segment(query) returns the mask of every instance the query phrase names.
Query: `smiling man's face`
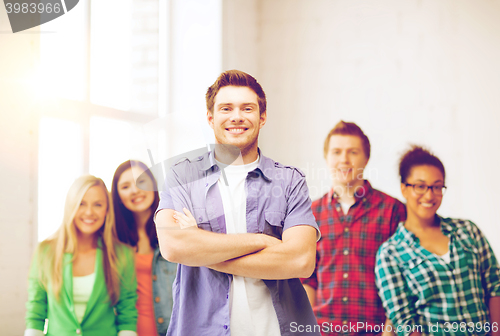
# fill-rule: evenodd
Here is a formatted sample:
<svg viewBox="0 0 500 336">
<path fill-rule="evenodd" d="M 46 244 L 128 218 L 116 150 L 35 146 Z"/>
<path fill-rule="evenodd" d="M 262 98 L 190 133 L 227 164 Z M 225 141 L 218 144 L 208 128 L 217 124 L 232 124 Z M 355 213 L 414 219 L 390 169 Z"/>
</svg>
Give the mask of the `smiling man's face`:
<svg viewBox="0 0 500 336">
<path fill-rule="evenodd" d="M 331 173 L 334 185 L 348 186 L 352 186 L 363 183 L 363 173 L 368 161 L 363 149 L 361 138 L 359 136 L 334 134 L 330 138 L 328 151 L 325 156 L 326 161 Z"/>
<path fill-rule="evenodd" d="M 257 151 L 259 130 L 264 126 L 267 117 L 266 112 L 260 113 L 257 94 L 252 89 L 242 86 L 225 86 L 220 89 L 215 98 L 213 114 L 209 110 L 207 113 L 208 122 L 214 131 L 216 142 L 218 144 L 227 144 L 235 146 L 239 148 L 243 156 Z"/>
</svg>

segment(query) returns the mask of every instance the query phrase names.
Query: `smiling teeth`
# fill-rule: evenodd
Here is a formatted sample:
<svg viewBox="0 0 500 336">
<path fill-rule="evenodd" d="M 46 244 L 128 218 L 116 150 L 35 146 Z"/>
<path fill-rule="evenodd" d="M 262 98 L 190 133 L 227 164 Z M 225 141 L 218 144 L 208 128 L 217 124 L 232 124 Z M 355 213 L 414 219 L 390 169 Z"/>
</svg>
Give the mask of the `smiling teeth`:
<svg viewBox="0 0 500 336">
<path fill-rule="evenodd" d="M 240 132 L 244 131 L 246 129 L 240 128 L 236 129 L 232 128 L 234 129 L 229 129 L 229 131 L 233 131 Z"/>
<path fill-rule="evenodd" d="M 434 204 L 430 203 L 421 203 L 422 206 L 428 208 L 430 208 L 434 206 Z"/>
<path fill-rule="evenodd" d="M 140 198 L 136 198 L 131 201 L 134 203 L 138 203 L 143 201 L 144 199 L 144 197 L 138 197 Z"/>
<path fill-rule="evenodd" d="M 86 219 L 82 221 L 85 223 L 90 224 L 91 224 L 95 222 L 95 220 L 90 220 Z"/>
</svg>

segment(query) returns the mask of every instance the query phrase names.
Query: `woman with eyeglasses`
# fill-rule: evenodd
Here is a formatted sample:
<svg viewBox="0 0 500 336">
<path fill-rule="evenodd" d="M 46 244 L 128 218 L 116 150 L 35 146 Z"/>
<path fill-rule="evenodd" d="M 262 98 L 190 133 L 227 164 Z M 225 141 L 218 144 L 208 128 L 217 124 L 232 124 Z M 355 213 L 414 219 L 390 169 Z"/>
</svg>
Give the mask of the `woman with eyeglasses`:
<svg viewBox="0 0 500 336">
<path fill-rule="evenodd" d="M 406 200 L 407 218 L 405 222 L 400 223 L 396 233 L 380 247 L 377 254 L 375 271 L 377 284 L 384 308 L 393 325 L 392 329 L 398 335 L 498 335 L 500 318 L 500 270 L 493 252 L 487 240 L 475 224 L 467 220 L 440 217 L 436 212 L 441 204 L 445 190 L 445 170 L 441 161 L 427 150 L 414 145 L 401 159 L 399 169 L 401 180 L 401 191 Z"/>
</svg>

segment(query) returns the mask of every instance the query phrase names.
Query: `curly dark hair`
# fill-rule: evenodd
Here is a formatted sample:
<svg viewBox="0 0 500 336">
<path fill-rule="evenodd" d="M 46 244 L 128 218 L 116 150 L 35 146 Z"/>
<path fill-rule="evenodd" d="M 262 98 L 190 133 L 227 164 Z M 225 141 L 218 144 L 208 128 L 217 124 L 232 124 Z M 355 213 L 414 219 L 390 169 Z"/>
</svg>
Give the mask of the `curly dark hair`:
<svg viewBox="0 0 500 336">
<path fill-rule="evenodd" d="M 401 157 L 399 167 L 399 174 L 401 178 L 401 183 L 406 183 L 406 181 L 411 172 L 411 169 L 416 166 L 428 165 L 433 166 L 440 170 L 443 176 L 443 181 L 445 178 L 445 169 L 443 164 L 439 158 L 431 153 L 430 151 L 420 146 L 416 145 L 411 145 L 411 148 Z"/>
</svg>

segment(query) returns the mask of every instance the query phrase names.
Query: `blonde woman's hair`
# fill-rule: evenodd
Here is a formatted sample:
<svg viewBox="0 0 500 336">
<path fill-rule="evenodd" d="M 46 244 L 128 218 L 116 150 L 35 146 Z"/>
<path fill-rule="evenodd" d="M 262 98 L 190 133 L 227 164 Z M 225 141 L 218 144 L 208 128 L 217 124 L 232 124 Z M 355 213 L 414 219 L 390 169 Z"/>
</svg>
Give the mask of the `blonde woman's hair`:
<svg viewBox="0 0 500 336">
<path fill-rule="evenodd" d="M 63 279 L 63 258 L 65 253 L 69 253 L 73 254 L 72 262 L 76 258 L 78 250 L 78 241 L 76 228 L 74 224 L 74 220 L 76 213 L 85 194 L 91 187 L 98 186 L 102 187 L 105 191 L 107 200 L 107 212 L 104 224 L 95 234 L 100 238 L 103 258 L 103 265 L 106 285 L 112 306 L 116 304 L 119 298 L 120 280 L 118 269 L 118 260 L 115 246 L 119 243 L 117 237 L 114 219 L 113 205 L 107 189 L 102 179 L 96 177 L 91 175 L 84 175 L 75 180 L 70 188 L 66 197 L 63 221 L 61 225 L 54 235 L 42 242 L 39 246 L 37 255 L 39 264 L 41 264 L 39 276 L 42 284 L 47 288 L 50 282 L 54 296 L 58 299 L 62 287 Z"/>
</svg>

